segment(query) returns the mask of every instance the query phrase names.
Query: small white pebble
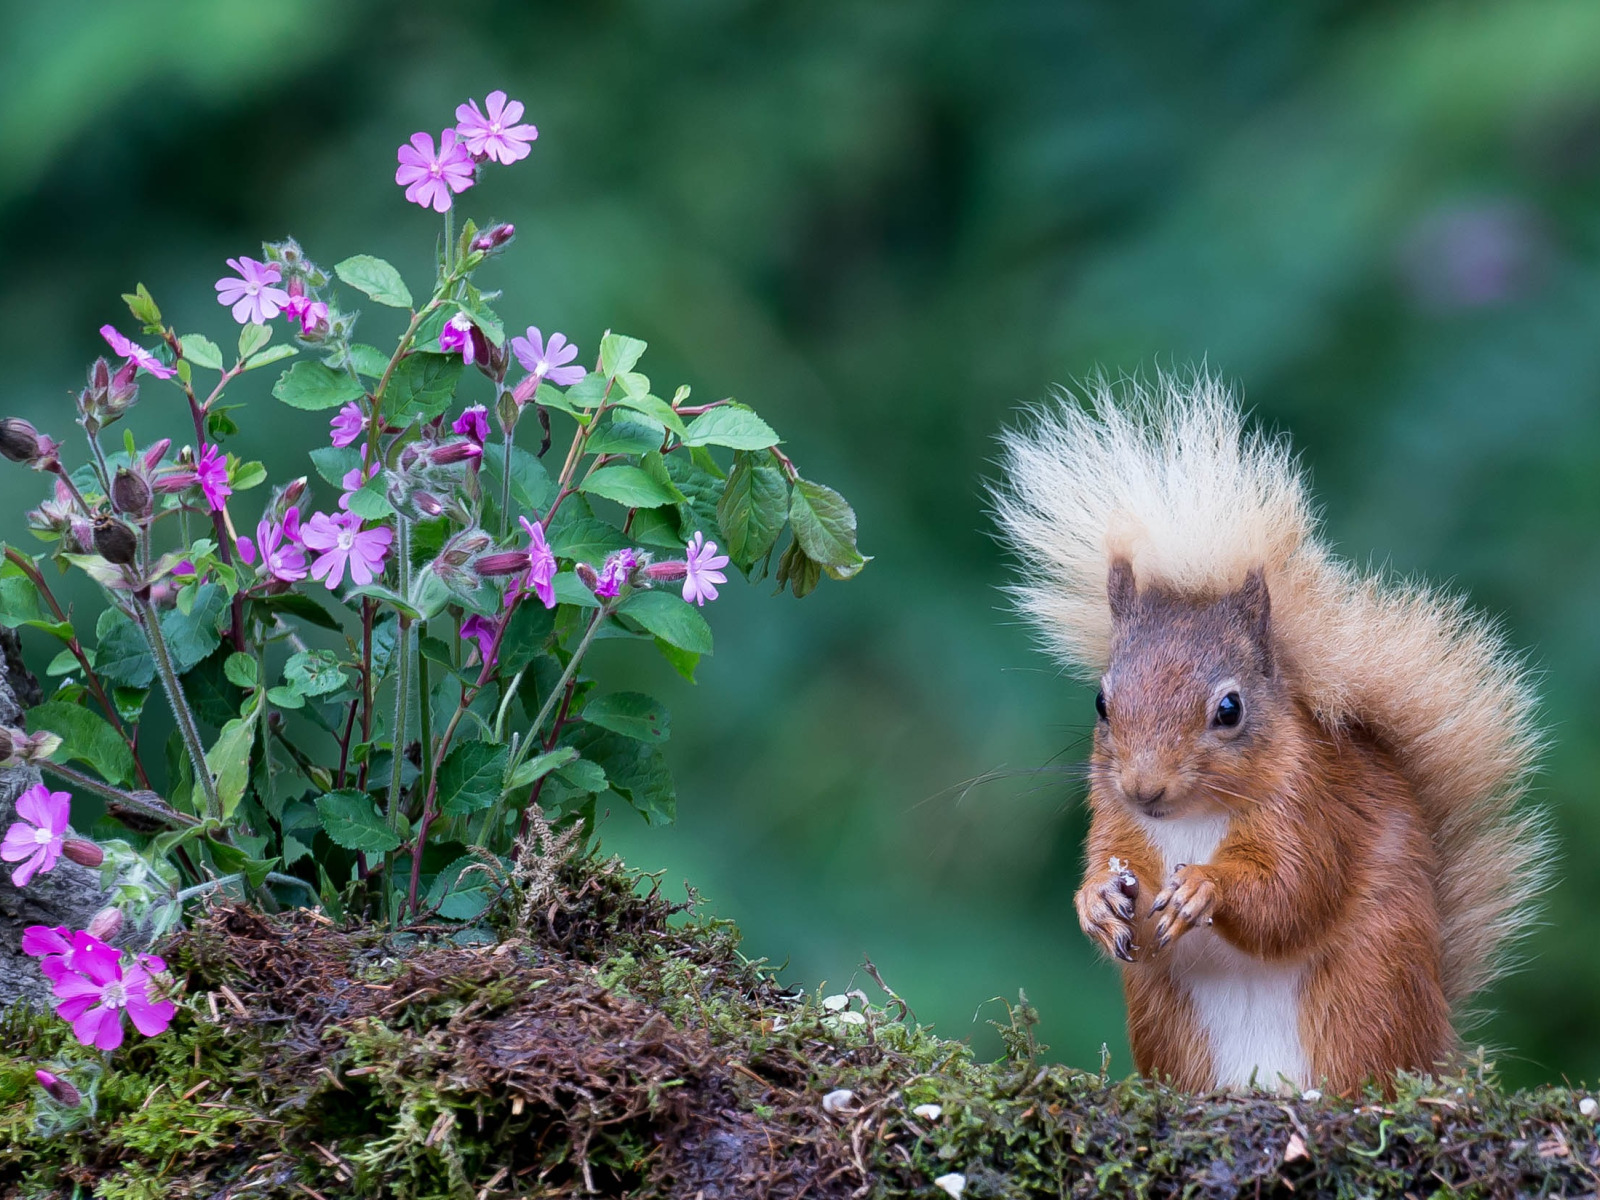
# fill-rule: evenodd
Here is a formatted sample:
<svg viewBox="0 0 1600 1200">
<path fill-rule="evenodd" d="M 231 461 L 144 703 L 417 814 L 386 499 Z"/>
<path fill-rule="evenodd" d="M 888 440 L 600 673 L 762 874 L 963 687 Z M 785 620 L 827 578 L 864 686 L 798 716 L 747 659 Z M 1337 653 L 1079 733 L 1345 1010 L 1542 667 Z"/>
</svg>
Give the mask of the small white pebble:
<svg viewBox="0 0 1600 1200">
<path fill-rule="evenodd" d="M 966 1177 L 959 1173 L 949 1173 L 933 1180 L 933 1186 L 945 1192 L 954 1200 L 960 1200 L 966 1184 Z"/>
<path fill-rule="evenodd" d="M 854 1092 L 849 1089 L 837 1089 L 830 1092 L 823 1097 L 822 1104 L 825 1112 L 832 1115 L 842 1114 L 851 1106 L 854 1099 Z"/>
<path fill-rule="evenodd" d="M 838 1015 L 837 1019 L 840 1024 L 853 1025 L 864 1025 L 868 1022 L 863 1014 L 855 1012 L 843 1012 Z"/>
<path fill-rule="evenodd" d="M 850 998 L 843 994 L 836 994 L 825 997 L 822 1002 L 823 1007 L 829 1012 L 838 1013 L 848 1008 L 850 1004 Z"/>
<path fill-rule="evenodd" d="M 933 1121 L 940 1119 L 942 1112 L 942 1107 L 937 1104 L 922 1104 L 911 1109 L 914 1115 L 924 1120 Z"/>
<path fill-rule="evenodd" d="M 1322 1097 L 1322 1092 L 1318 1089 L 1311 1089 L 1302 1093 L 1302 1100 L 1308 1102 L 1312 1102 L 1319 1101 Z"/>
<path fill-rule="evenodd" d="M 1600 1103 L 1591 1097 L 1583 1097 L 1579 1103 L 1579 1110 L 1582 1115 L 1586 1117 L 1593 1117 L 1600 1108 Z"/>
</svg>

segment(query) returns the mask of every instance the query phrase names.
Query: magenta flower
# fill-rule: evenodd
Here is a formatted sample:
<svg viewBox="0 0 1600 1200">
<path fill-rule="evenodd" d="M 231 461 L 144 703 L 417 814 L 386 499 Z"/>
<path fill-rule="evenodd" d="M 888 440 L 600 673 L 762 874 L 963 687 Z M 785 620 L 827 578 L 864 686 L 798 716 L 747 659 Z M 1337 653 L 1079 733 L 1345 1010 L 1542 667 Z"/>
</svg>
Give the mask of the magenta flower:
<svg viewBox="0 0 1600 1200">
<path fill-rule="evenodd" d="M 57 1014 L 72 1024 L 74 1034 L 82 1044 L 113 1051 L 123 1040 L 122 1014 L 125 1010 L 137 1030 L 145 1036 L 156 1036 L 167 1029 L 177 1009 L 173 1001 L 151 997 L 152 973 L 165 970 L 164 960 L 154 955 L 139 955 L 135 963 L 124 965 L 120 952 L 83 931 L 73 935 L 72 950 L 73 967 L 57 976 L 53 985 Z"/>
<path fill-rule="evenodd" d="M 235 546 L 241 561 L 248 565 L 253 565 L 257 556 L 256 544 L 251 538 L 245 535 L 236 535 L 235 540 Z"/>
<path fill-rule="evenodd" d="M 301 337 L 309 336 L 327 323 L 329 312 L 328 305 L 324 302 L 307 295 L 291 295 L 283 310 L 285 315 L 299 322 Z"/>
<path fill-rule="evenodd" d="M 270 578 L 283 582 L 294 582 L 304 579 L 307 573 L 306 559 L 303 552 L 290 535 L 287 528 L 291 520 L 298 533 L 298 508 L 290 507 L 283 523 L 276 523 L 263 516 L 257 527 L 257 544 L 261 556 L 263 572 Z"/>
<path fill-rule="evenodd" d="M 556 558 L 547 541 L 543 527 L 539 522 L 521 516 L 520 521 L 530 540 L 529 550 L 530 562 L 528 570 L 521 583 L 521 589 L 533 591 L 547 608 L 554 608 L 557 603 L 553 583 L 557 570 Z"/>
<path fill-rule="evenodd" d="M 638 558 L 631 549 L 623 549 L 613 553 L 606 558 L 593 589 L 595 596 L 603 598 L 612 598 L 618 595 L 622 586 L 627 583 L 634 570 L 638 565 Z"/>
<path fill-rule="evenodd" d="M 456 113 L 458 120 L 455 132 L 473 156 L 480 159 L 485 158 L 508 165 L 527 156 L 531 150 L 529 144 L 539 136 L 536 127 L 531 124 L 518 124 L 524 113 L 524 105 L 519 101 L 508 101 L 505 92 L 497 90 L 488 94 L 485 101 L 486 116 L 473 99 L 457 107 Z"/>
<path fill-rule="evenodd" d="M 306 548 L 318 553 L 310 572 L 313 578 L 323 581 L 330 591 L 341 583 L 347 564 L 353 582 L 360 586 L 367 585 L 380 575 L 394 534 L 386 526 L 363 531 L 361 518 L 355 514 L 346 512 L 336 515 L 316 513 L 306 522 L 301 539 Z"/>
<path fill-rule="evenodd" d="M 469 438 L 481 447 L 485 445 L 489 436 L 489 430 L 486 407 L 482 405 L 474 405 L 464 410 L 462 414 L 452 422 L 452 431 Z"/>
<path fill-rule="evenodd" d="M 367 432 L 367 418 L 360 404 L 353 401 L 345 404 L 330 422 L 331 434 L 331 443 L 334 447 L 343 448 L 362 438 Z"/>
<path fill-rule="evenodd" d="M 475 639 L 478 646 L 480 661 L 489 661 L 489 656 L 493 647 L 498 627 L 496 622 L 477 614 L 472 614 L 460 624 L 460 636 L 463 640 Z M 496 653 L 494 662 L 499 658 Z"/>
<path fill-rule="evenodd" d="M 219 303 L 232 307 L 232 315 L 237 322 L 264 325 L 289 305 L 289 293 L 275 285 L 281 280 L 282 269 L 278 263 L 263 263 L 245 256 L 236 259 L 228 259 L 226 263 L 238 273 L 238 277 L 225 277 L 215 282 Z"/>
<path fill-rule="evenodd" d="M 0 859 L 21 864 L 12 871 L 12 883 L 19 888 L 26 886 L 39 871 L 51 871 L 59 858 L 69 818 L 70 793 L 52 792 L 41 783 L 33 785 L 20 794 L 15 803 L 16 814 L 19 819 L 10 826 L 0 846 Z"/>
<path fill-rule="evenodd" d="M 52 927 L 36 925 L 25 928 L 21 944 L 22 951 L 29 956 L 39 958 L 41 973 L 53 982 L 67 972 L 79 969 L 73 942 L 74 933 L 65 926 Z"/>
<path fill-rule="evenodd" d="M 726 584 L 727 578 L 721 569 L 728 566 L 730 561 L 727 556 L 717 554 L 717 543 L 705 541 L 702 532 L 696 531 L 686 547 L 687 571 L 683 586 L 683 600 L 702 606 L 708 600 L 715 600 L 718 596 L 717 584 Z"/>
<path fill-rule="evenodd" d="M 381 464 L 374 463 L 370 466 L 358 466 L 345 473 L 341 480 L 342 493 L 337 506 L 343 510 L 348 510 L 351 497 L 377 474 Z M 366 455 L 366 447 L 362 446 L 362 461 L 365 465 Z"/>
<path fill-rule="evenodd" d="M 177 368 L 165 366 L 152 353 L 125 337 L 111 325 L 107 324 L 100 328 L 100 332 L 116 354 L 128 360 L 136 366 L 161 379 L 166 379 L 175 374 Z"/>
<path fill-rule="evenodd" d="M 225 455 L 213 444 L 203 444 L 202 453 L 195 472 L 200 487 L 212 511 L 221 511 L 225 506 L 227 498 L 232 494 Z"/>
<path fill-rule="evenodd" d="M 522 366 L 531 373 L 535 380 L 547 379 L 558 386 L 569 386 L 584 378 L 586 371 L 582 366 L 567 366 L 578 354 L 578 348 L 558 332 L 552 333 L 546 345 L 538 328 L 531 326 L 526 330 L 527 336 L 512 339 L 511 346 Z"/>
<path fill-rule="evenodd" d="M 407 200 L 443 213 L 452 206 L 452 194 L 464 191 L 475 183 L 475 168 L 470 151 L 458 141 L 454 128 L 441 132 L 437 155 L 432 137 L 424 132 L 417 132 L 397 152 L 399 164 L 395 177 L 396 183 L 404 186 Z"/>
<path fill-rule="evenodd" d="M 465 365 L 471 365 L 475 362 L 474 341 L 474 324 L 465 313 L 458 312 L 444 324 L 439 337 L 439 350 L 445 353 L 461 352 Z"/>
</svg>

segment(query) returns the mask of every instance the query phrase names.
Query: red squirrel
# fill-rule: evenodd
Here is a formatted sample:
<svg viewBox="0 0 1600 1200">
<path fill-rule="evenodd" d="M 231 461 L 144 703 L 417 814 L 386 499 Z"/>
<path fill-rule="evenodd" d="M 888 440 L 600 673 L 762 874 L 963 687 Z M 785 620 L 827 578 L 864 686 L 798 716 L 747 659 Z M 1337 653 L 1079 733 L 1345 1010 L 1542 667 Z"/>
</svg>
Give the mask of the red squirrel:
<svg viewBox="0 0 1600 1200">
<path fill-rule="evenodd" d="M 1087 872 L 1075 905 L 1084 934 L 1121 965 L 1136 1067 L 1187 1089 L 1391 1087 L 1395 1071 L 1433 1072 L 1453 1057 L 1463 1005 L 1502 969 L 1506 944 L 1528 924 L 1549 851 L 1541 817 L 1518 804 L 1541 745 L 1527 673 L 1494 625 L 1446 593 L 1362 571 L 1334 557 L 1320 537 L 1302 474 L 1284 441 L 1245 431 L 1238 403 L 1218 381 L 1204 376 L 1118 390 L 1099 384 L 1087 407 L 1065 399 L 1005 436 L 1007 486 L 995 495 L 997 514 L 1027 573 L 1013 595 L 1059 658 L 1100 687 L 1089 770 Z"/>
</svg>

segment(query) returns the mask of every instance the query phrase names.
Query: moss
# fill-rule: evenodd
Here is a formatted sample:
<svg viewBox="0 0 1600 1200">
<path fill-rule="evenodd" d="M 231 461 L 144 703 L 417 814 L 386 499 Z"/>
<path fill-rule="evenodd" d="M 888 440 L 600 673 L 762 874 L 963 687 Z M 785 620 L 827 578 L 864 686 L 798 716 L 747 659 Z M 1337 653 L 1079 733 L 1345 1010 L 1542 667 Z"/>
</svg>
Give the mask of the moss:
<svg viewBox="0 0 1600 1200">
<path fill-rule="evenodd" d="M 390 937 L 382 930 L 334 927 L 315 917 L 215 909 L 165 949 L 189 995 L 167 1035 L 131 1041 L 107 1060 L 78 1046 L 54 1016 L 11 1011 L 0 1030 L 0 1194 L 8 1196 L 370 1196 L 421 1197 L 613 1195 L 731 1197 L 938 1196 L 930 1180 L 959 1172 L 968 1197 L 1569 1194 L 1595 1191 L 1600 1149 L 1568 1088 L 1503 1094 L 1482 1062 L 1456 1080 L 1402 1079 L 1395 1097 L 1309 1101 L 1268 1095 L 1191 1097 L 1151 1083 L 1042 1064 L 1031 1008 L 1020 1002 L 1001 1025 L 1007 1056 L 990 1064 L 907 1020 L 903 1004 L 793 996 L 739 952 L 736 929 L 678 912 L 616 864 L 572 864 L 535 928 L 511 931 L 499 944 L 461 945 L 442 927 Z M 41 1063 L 81 1087 L 84 1104 L 64 1110 L 33 1083 Z"/>
</svg>

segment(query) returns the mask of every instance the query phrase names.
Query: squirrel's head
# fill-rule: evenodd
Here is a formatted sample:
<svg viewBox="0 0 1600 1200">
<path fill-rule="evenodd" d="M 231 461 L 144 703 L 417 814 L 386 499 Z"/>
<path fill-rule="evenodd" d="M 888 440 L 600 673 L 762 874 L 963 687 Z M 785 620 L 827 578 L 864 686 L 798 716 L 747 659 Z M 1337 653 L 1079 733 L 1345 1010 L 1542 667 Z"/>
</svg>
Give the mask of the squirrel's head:
<svg viewBox="0 0 1600 1200">
<path fill-rule="evenodd" d="M 1211 601 L 1182 596 L 1155 585 L 1138 589 L 1131 563 L 1119 558 L 1110 567 L 1108 589 L 1112 620 L 1111 652 L 1096 704 L 1098 715 L 1092 771 L 1098 787 L 1121 799 L 1137 814 L 1156 819 L 1235 810 L 1247 803 L 1253 768 L 1266 761 L 1271 734 L 1291 704 L 1273 658 L 1270 595 L 1261 570 L 1252 571 L 1238 590 Z"/>
</svg>

